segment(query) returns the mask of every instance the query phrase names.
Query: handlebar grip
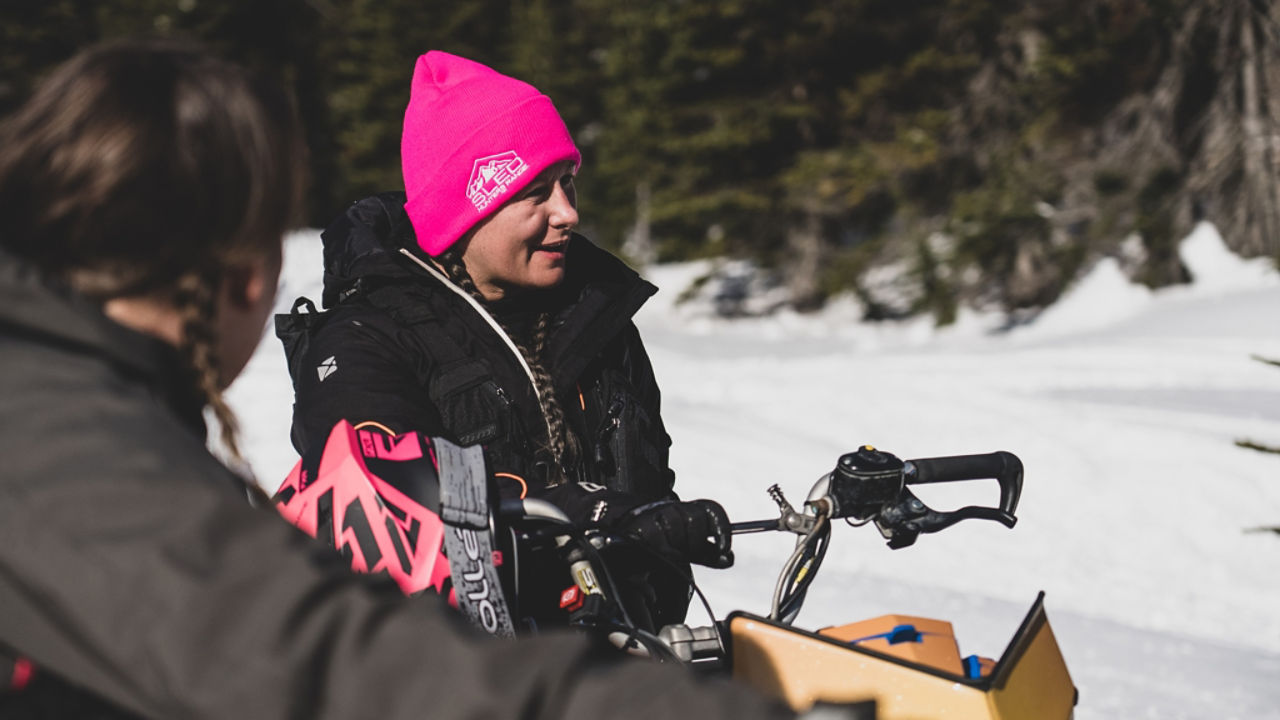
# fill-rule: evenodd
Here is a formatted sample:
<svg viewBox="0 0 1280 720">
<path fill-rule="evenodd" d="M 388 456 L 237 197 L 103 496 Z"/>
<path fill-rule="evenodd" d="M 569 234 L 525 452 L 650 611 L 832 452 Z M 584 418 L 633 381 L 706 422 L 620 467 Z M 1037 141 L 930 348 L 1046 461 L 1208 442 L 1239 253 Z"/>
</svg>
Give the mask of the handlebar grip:
<svg viewBox="0 0 1280 720">
<path fill-rule="evenodd" d="M 985 479 L 997 479 L 1001 489 L 1000 509 L 1013 515 L 1020 497 L 1023 475 L 1023 464 L 1017 456 L 1004 450 L 988 454 L 953 456 L 910 460 L 915 472 L 907 474 L 906 485 Z"/>
</svg>

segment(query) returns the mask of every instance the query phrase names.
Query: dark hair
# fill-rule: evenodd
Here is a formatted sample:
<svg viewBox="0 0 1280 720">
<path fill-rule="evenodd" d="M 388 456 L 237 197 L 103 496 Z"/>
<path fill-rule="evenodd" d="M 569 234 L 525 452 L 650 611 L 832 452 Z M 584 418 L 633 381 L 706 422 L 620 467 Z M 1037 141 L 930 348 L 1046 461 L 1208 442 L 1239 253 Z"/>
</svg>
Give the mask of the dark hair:
<svg viewBox="0 0 1280 720">
<path fill-rule="evenodd" d="M 179 349 L 191 371 L 192 380 L 215 411 L 230 451 L 237 455 L 234 417 L 221 398 L 215 329 L 216 294 L 224 267 L 231 261 L 280 252 L 282 234 L 293 224 L 302 202 L 305 158 L 292 105 L 286 93 L 241 69 L 185 42 L 129 39 L 83 50 L 48 76 L 27 103 L 0 126 L 0 245 L 59 282 L 98 302 L 127 297 L 150 297 L 168 302 L 183 315 L 183 333 Z"/>
<path fill-rule="evenodd" d="M 543 451 L 549 470 L 546 480 L 552 485 L 568 481 L 568 470 L 578 459 L 580 448 L 565 419 L 564 409 L 558 399 L 551 376 L 542 360 L 549 331 L 550 312 L 540 312 L 537 317 L 530 337 L 527 342 L 521 342 L 505 327 L 530 369 L 548 431 L 548 442 Z M 456 244 L 433 258 L 450 280 L 484 306 L 489 304 L 475 284 L 462 259 L 461 244 Z"/>
</svg>

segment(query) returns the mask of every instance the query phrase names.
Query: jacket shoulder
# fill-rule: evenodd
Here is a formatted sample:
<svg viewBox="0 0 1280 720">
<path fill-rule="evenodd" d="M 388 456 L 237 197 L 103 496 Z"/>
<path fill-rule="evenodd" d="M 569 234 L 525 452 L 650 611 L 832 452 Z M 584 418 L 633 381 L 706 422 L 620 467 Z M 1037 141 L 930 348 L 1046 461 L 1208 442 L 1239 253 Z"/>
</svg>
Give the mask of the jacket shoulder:
<svg viewBox="0 0 1280 720">
<path fill-rule="evenodd" d="M 322 231 L 324 278 L 323 307 L 336 306 L 344 294 L 364 277 L 403 278 L 413 274 L 398 256 L 400 248 L 417 244 L 404 207 L 405 197 L 403 192 L 383 192 L 354 202 Z"/>
<path fill-rule="evenodd" d="M 339 349 L 369 348 L 372 354 L 398 358 L 408 354 L 401 341 L 403 325 L 393 314 L 371 304 L 362 296 L 356 296 L 327 311 L 317 311 L 308 298 L 298 298 L 291 313 L 275 315 L 275 334 L 282 344 L 289 372 L 296 392 L 304 368 L 314 365 L 323 357 Z"/>
<path fill-rule="evenodd" d="M 0 445 L 12 462 L 5 475 L 17 485 L 34 482 L 45 488 L 62 483 L 88 488 L 102 484 L 146 484 L 153 478 L 178 469 L 187 475 L 204 477 L 215 485 L 233 476 L 207 452 L 199 429 L 176 421 L 172 411 L 153 386 L 92 355 L 70 352 L 53 346 L 31 345 L 24 349 L 6 348 L 7 357 L 15 364 L 6 368 L 0 387 L 6 398 L 5 416 L 25 419 L 7 430 Z M 60 444 L 74 439 L 75 452 L 59 452 Z"/>
</svg>

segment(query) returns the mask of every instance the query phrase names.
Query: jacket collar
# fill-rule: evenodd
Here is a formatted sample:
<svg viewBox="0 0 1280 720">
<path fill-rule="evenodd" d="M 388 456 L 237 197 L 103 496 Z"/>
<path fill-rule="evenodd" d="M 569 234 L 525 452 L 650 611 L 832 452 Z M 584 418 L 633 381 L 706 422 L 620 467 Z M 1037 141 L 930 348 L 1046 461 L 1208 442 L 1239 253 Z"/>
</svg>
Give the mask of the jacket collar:
<svg viewBox="0 0 1280 720">
<path fill-rule="evenodd" d="M 616 257 L 593 244 L 585 238 L 575 235 L 568 255 L 566 280 L 556 291 L 563 299 L 564 310 L 558 314 L 555 328 L 547 348 L 549 365 L 560 368 L 559 378 L 577 378 L 593 358 L 627 326 L 643 304 L 657 292 L 657 288 Z"/>
<path fill-rule="evenodd" d="M 550 363 L 567 371 L 560 377 L 576 377 L 594 355 L 620 332 L 648 298 L 658 290 L 620 260 L 579 235 L 574 235 L 568 256 L 566 281 L 551 293 L 546 305 L 556 309 L 556 326 L 548 350 Z M 403 192 L 385 192 L 356 201 L 322 232 L 325 268 L 323 306 L 334 307 L 347 293 L 401 283 L 430 287 L 440 282 L 408 259 L 399 256 L 401 248 L 420 255 L 405 211 Z"/>
<path fill-rule="evenodd" d="M 68 289 L 49 281 L 33 268 L 8 254 L 0 251 L 0 333 L 28 339 L 33 342 L 62 349 L 71 353 L 98 357 L 124 374 L 139 379 L 157 390 L 180 419 L 203 438 L 206 429 L 202 418 L 203 402 L 189 382 L 176 349 L 161 340 L 125 327 L 106 317 L 98 306 Z"/>
</svg>

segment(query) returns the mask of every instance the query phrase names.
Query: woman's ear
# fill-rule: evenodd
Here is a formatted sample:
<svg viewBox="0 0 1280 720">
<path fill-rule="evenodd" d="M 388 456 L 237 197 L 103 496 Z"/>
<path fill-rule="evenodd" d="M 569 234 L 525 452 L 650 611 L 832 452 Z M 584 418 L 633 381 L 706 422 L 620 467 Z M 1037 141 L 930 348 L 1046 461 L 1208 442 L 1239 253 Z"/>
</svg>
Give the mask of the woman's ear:
<svg viewBox="0 0 1280 720">
<path fill-rule="evenodd" d="M 219 371 L 224 387 L 234 379 L 248 362 L 262 336 L 264 326 L 273 309 L 282 261 L 280 248 L 276 248 L 274 252 L 248 258 L 228 262 L 223 270 L 218 294 L 217 323 Z"/>
<path fill-rule="evenodd" d="M 280 252 L 276 252 L 257 257 L 229 262 L 223 270 L 221 293 L 225 302 L 235 309 L 246 311 L 250 311 L 264 304 L 273 305 L 278 285 L 281 262 Z"/>
</svg>

